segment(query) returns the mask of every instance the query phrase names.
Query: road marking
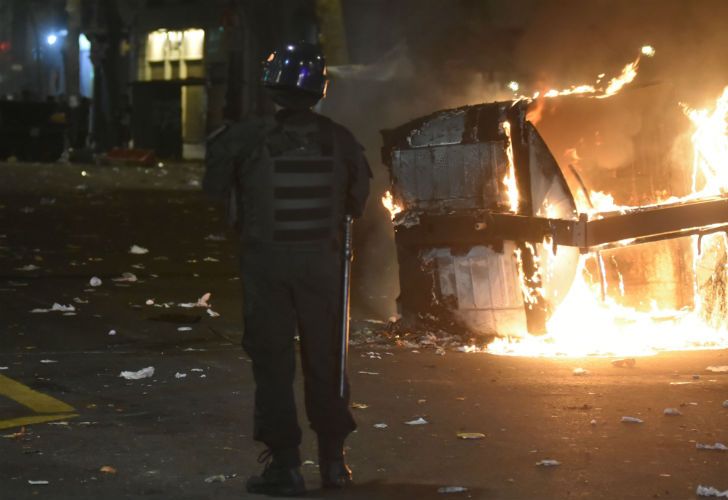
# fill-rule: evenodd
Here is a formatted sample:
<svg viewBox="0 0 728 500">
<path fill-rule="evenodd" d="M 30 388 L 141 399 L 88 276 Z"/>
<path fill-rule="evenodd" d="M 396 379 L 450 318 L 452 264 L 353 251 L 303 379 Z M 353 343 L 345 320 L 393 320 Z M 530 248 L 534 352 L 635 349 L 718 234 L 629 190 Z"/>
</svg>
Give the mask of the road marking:
<svg viewBox="0 0 728 500">
<path fill-rule="evenodd" d="M 78 416 L 73 407 L 57 399 L 34 390 L 29 387 L 3 375 L 0 375 L 0 396 L 4 396 L 32 410 L 39 415 L 24 417 L 20 417 L 12 419 L 0 421 L 0 429 L 4 429 L 21 426 L 73 418 Z"/>
</svg>

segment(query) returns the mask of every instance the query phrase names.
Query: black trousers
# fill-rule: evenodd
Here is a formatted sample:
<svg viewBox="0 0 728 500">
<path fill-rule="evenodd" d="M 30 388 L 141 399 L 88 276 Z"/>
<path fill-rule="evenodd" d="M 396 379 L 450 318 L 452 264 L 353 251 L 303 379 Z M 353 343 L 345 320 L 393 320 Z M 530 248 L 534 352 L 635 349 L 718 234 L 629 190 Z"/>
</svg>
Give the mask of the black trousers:
<svg viewBox="0 0 728 500">
<path fill-rule="evenodd" d="M 301 441 L 301 430 L 298 424 L 293 387 L 295 368 L 295 331 L 300 335 L 301 362 L 304 379 L 306 413 L 312 429 L 325 441 L 341 440 L 356 428 L 349 406 L 349 388 L 347 379 L 344 399 L 339 397 L 338 375 L 339 363 L 339 321 L 341 260 L 340 253 L 329 245 L 310 247 L 258 247 L 249 245 L 240 253 L 244 301 L 244 326 L 243 347 L 252 360 L 255 384 L 254 440 L 263 442 L 276 453 L 281 461 L 288 461 L 290 465 L 298 465 L 297 449 Z"/>
</svg>

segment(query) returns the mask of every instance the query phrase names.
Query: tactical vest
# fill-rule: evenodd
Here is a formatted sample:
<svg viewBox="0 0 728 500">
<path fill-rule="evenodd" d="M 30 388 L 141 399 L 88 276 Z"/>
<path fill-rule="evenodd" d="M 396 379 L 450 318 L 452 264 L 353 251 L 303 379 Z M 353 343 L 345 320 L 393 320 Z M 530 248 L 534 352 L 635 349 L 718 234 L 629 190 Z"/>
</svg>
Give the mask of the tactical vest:
<svg viewBox="0 0 728 500">
<path fill-rule="evenodd" d="M 246 163 L 239 178 L 239 188 L 241 196 L 242 241 L 278 245 L 303 245 L 318 242 L 335 241 L 338 237 L 345 212 L 348 172 L 339 152 L 334 136 L 333 124 L 327 119 L 318 116 L 305 125 L 293 127 L 283 124 L 277 124 L 264 134 L 260 145 Z"/>
</svg>

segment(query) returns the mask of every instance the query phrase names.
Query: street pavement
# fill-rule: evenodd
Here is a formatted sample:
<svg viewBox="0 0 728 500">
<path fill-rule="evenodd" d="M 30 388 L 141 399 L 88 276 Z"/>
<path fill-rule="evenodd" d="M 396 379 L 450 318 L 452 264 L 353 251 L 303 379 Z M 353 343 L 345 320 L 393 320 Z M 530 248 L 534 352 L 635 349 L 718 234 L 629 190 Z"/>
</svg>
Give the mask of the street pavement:
<svg viewBox="0 0 728 500">
<path fill-rule="evenodd" d="M 263 447 L 251 440 L 253 385 L 249 361 L 241 349 L 240 286 L 235 245 L 218 209 L 211 207 L 199 190 L 200 165 L 185 164 L 151 168 L 128 167 L 0 164 L 0 500 L 87 498 L 219 499 L 252 498 L 243 491 L 246 477 L 261 468 L 255 461 Z M 357 485 L 347 492 L 323 492 L 318 489 L 314 435 L 306 429 L 302 449 L 310 498 L 638 499 L 653 498 L 692 499 L 700 484 L 728 491 L 728 451 L 697 449 L 696 444 L 728 443 L 728 375 L 705 370 L 709 366 L 728 366 L 728 350 L 672 353 L 637 359 L 634 368 L 618 368 L 608 359 L 527 359 L 435 349 L 431 342 L 404 342 L 370 333 L 385 325 L 357 318 L 350 367 L 358 430 L 346 442 Z M 119 373 L 154 367 L 150 378 L 126 380 Z M 664 416 L 665 408 L 678 408 L 680 416 Z M 623 416 L 638 417 L 643 423 L 622 423 Z M 460 439 L 463 433 L 481 433 L 480 439 Z M 142 255 L 129 252 L 135 245 L 148 251 Z M 560 465 L 536 465 L 543 460 L 556 460 Z M 444 487 L 459 487 L 465 491 L 446 493 Z M 575 367 L 588 372 L 574 376 Z"/>
</svg>

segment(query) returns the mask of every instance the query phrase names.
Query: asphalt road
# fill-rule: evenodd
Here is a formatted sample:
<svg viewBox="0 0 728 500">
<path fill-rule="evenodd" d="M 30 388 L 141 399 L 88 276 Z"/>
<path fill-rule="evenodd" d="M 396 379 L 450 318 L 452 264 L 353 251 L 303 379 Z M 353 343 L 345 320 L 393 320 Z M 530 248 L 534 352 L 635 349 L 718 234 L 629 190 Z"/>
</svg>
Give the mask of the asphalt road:
<svg viewBox="0 0 728 500">
<path fill-rule="evenodd" d="M 219 215 L 198 192 L 199 166 L 182 165 L 151 169 L 101 167 L 1 165 L 0 178 L 0 498 L 106 498 L 213 499 L 245 498 L 244 479 L 259 468 L 256 458 L 262 448 L 250 439 L 253 388 L 249 362 L 240 348 L 240 292 L 234 243 Z M 634 368 L 617 368 L 607 359 L 533 359 L 500 357 L 420 347 L 402 347 L 373 336 L 371 345 L 363 342 L 362 323 L 358 323 L 351 367 L 358 430 L 348 439 L 348 455 L 358 485 L 343 494 L 317 491 L 314 436 L 306 431 L 302 450 L 311 498 L 475 498 L 479 499 L 648 498 L 693 499 L 699 484 L 728 491 L 728 451 L 696 449 L 696 444 L 728 443 L 728 373 L 711 373 L 706 367 L 728 365 L 728 350 L 674 353 L 638 359 Z M 154 366 L 153 377 L 128 381 L 118 374 Z M 180 303 L 194 303 L 208 291 L 213 318 L 205 307 L 183 308 Z M 75 308 L 71 311 L 30 312 L 52 308 L 54 303 Z M 468 488 L 462 493 L 440 493 L 437 489 L 449 486 Z M 484 433 L 482 439 L 458 439 L 460 432 Z M 149 250 L 143 256 L 128 252 L 134 244 Z M 623 416 L 639 417 L 643 423 L 621 423 Z M 115 281 L 125 273 L 134 273 L 136 281 Z M 549 467 L 535 465 L 548 458 L 561 464 Z M 664 408 L 677 408 L 682 415 L 665 416 Z M 574 376 L 574 367 L 587 369 L 587 375 Z M 91 277 L 99 277 L 101 286 L 89 286 Z M 407 425 L 421 416 L 427 424 Z"/>
</svg>

